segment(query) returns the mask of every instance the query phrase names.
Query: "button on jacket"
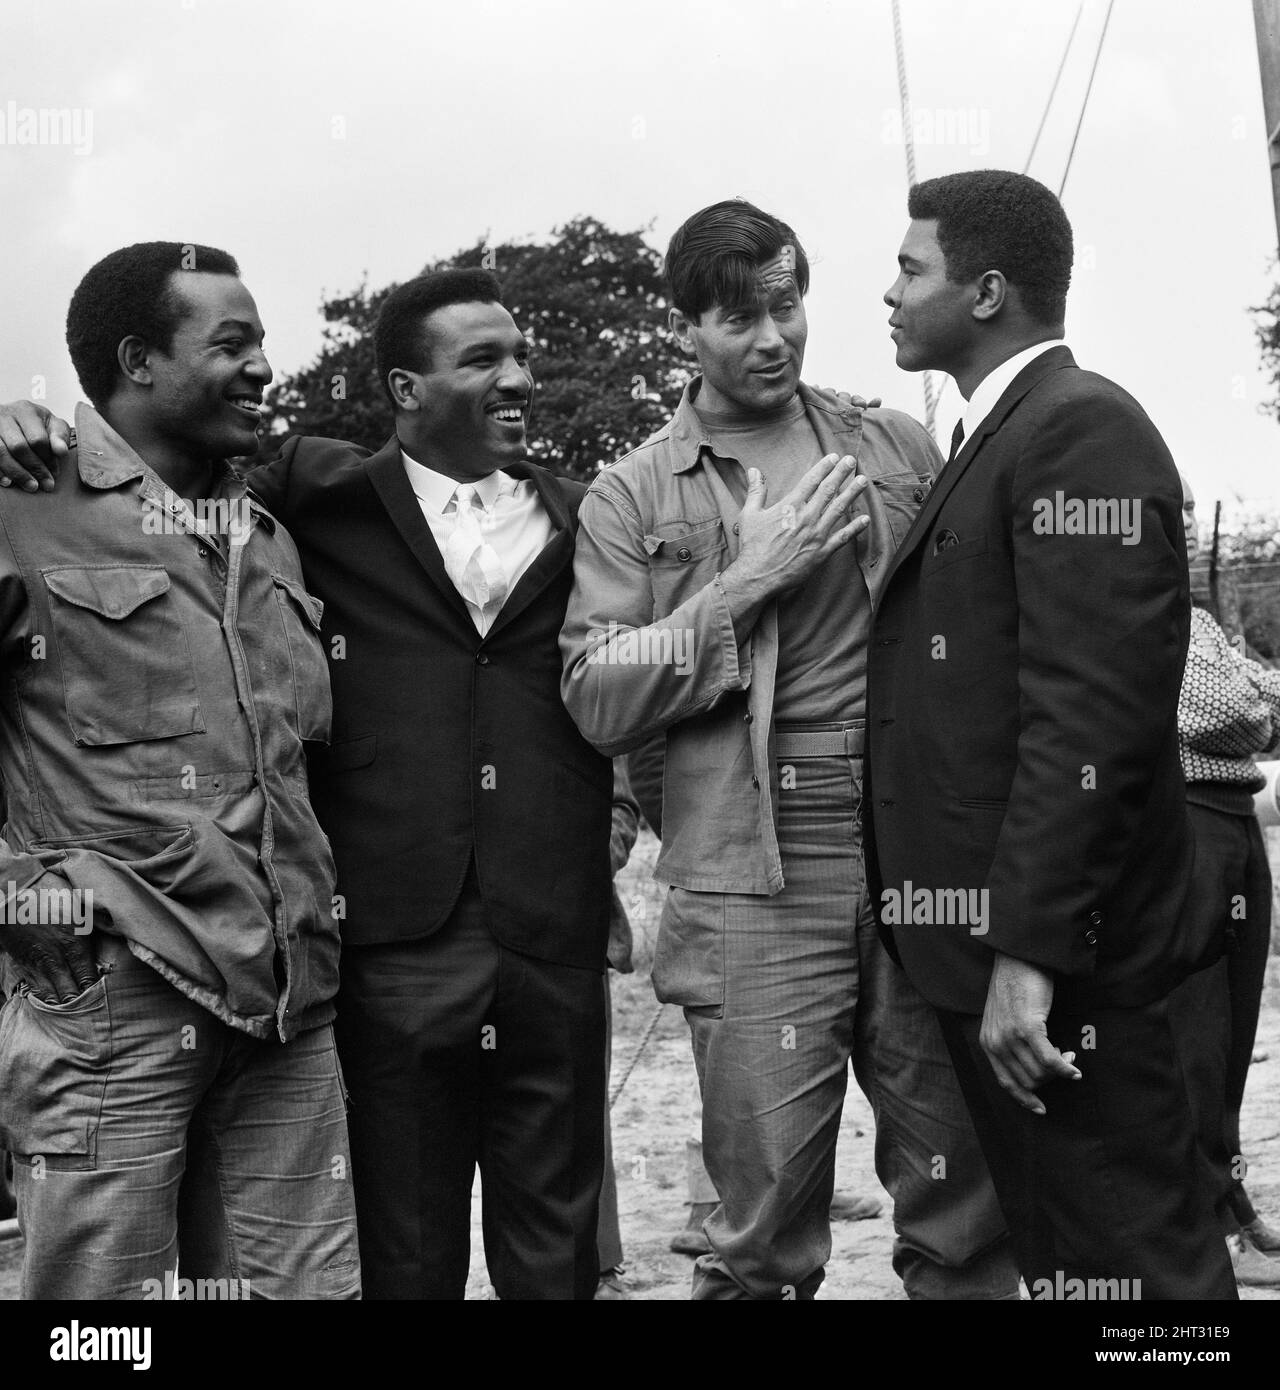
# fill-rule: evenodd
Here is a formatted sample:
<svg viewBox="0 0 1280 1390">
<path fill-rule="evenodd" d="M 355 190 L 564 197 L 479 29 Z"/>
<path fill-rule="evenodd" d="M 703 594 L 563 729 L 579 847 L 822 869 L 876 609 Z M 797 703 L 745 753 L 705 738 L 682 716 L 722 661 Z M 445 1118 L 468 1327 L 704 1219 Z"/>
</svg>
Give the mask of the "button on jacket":
<svg viewBox="0 0 1280 1390">
<path fill-rule="evenodd" d="M 659 730 L 668 728 L 663 794 L 663 848 L 654 875 L 667 884 L 698 891 L 776 894 L 784 885 L 776 832 L 777 779 L 774 760 L 772 712 L 778 649 L 777 602 L 766 605 L 748 641 L 738 647 L 727 602 L 714 580 L 738 554 L 737 522 L 747 491 L 745 472 L 736 461 L 717 457 L 692 405 L 701 378 L 688 386 L 669 424 L 596 478 L 582 503 L 571 600 L 561 638 L 564 702 L 589 741 L 610 756 L 628 751 Z M 925 429 L 897 411 L 842 406 L 836 396 L 800 385 L 800 393 L 821 454 L 853 455 L 869 483 L 853 509 L 872 521 L 853 541 L 873 606 L 895 548 L 909 528 L 943 460 Z"/>
<path fill-rule="evenodd" d="M 93 410 L 78 408 L 77 440 L 52 494 L 0 491 L 0 766 L 9 814 L 0 848 L 0 884 L 13 895 L 51 869 L 78 890 L 91 890 L 95 927 L 126 937 L 132 950 L 190 998 L 245 1034 L 286 1038 L 332 1018 L 338 953 L 331 850 L 309 806 L 304 740 L 328 741 L 331 711 L 328 671 L 318 636 L 321 606 L 305 592 L 294 542 L 229 470 L 194 515 Z M 220 536 L 206 533 L 205 520 L 231 521 Z"/>
</svg>

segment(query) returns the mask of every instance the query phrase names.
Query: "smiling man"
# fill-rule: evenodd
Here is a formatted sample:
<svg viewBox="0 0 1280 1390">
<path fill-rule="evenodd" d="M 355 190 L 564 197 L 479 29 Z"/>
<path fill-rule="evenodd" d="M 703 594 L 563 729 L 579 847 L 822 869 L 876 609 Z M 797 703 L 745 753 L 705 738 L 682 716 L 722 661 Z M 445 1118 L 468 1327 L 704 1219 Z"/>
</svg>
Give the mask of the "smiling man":
<svg viewBox="0 0 1280 1390">
<path fill-rule="evenodd" d="M 352 1096 L 351 1131 L 367 1298 L 462 1298 L 469 1268 L 471 1191 L 477 1163 L 482 1175 L 488 1275 L 501 1299 L 592 1298 L 597 1284 L 596 1209 L 603 1172 L 604 983 L 610 902 L 611 764 L 581 738 L 559 699 L 557 638 L 568 596 L 577 505 L 585 489 L 526 462 L 525 428 L 533 392 L 528 346 L 489 271 L 457 269 L 412 280 L 387 297 L 374 332 L 377 370 L 395 413 L 395 436 L 376 454 L 324 439 L 290 441 L 279 460 L 252 473 L 252 484 L 295 530 L 311 588 L 323 599 L 335 705 L 333 745 L 313 766 L 314 805 L 333 842 L 344 915 L 338 1044 Z"/>
<path fill-rule="evenodd" d="M 316 603 L 304 589 L 296 546 L 222 460 L 254 449 L 262 389 L 271 380 L 257 310 L 230 255 L 212 248 L 160 242 L 124 247 L 92 267 L 75 292 L 66 323 L 70 355 L 93 406 L 77 410 L 77 436 L 54 494 L 0 493 L 0 767 L 9 814 L 0 846 L 0 967 L 8 1000 L 0 1014 L 0 1139 L 15 1155 L 25 1298 L 141 1299 L 173 1278 L 243 1281 L 257 1298 L 357 1297 L 360 1289 L 346 1124 L 332 1031 L 338 950 L 332 855 L 308 802 L 304 742 L 328 739 L 331 705 Z M 11 913 L 32 887 L 83 906 L 73 929 L 65 916 Z M 206 514 L 239 517 L 236 528 L 205 525 Z"/>
<path fill-rule="evenodd" d="M 592 1299 L 597 1285 L 596 1219 L 604 1152 L 604 980 L 610 906 L 611 763 L 583 740 L 560 700 L 558 639 L 569 592 L 577 507 L 585 489 L 524 460 L 533 383 L 526 340 L 501 302 L 498 280 L 484 270 L 450 270 L 411 280 L 387 297 L 374 332 L 377 370 L 394 412 L 395 434 L 376 454 L 336 441 L 303 437 L 249 475 L 249 483 L 296 536 L 309 588 L 322 599 L 334 703 L 332 746 L 311 761 L 312 803 L 333 844 L 343 948 L 337 1041 L 352 1099 L 350 1126 L 366 1298 L 462 1298 L 469 1273 L 471 1190 L 477 1163 L 483 1179 L 485 1248 L 491 1281 L 501 1299 Z M 0 436 L 31 463 L 64 437 L 65 427 L 29 405 L 0 412 Z M 4 451 L 0 467 L 19 482 L 27 473 Z"/>
<path fill-rule="evenodd" d="M 573 596 L 562 636 L 565 701 L 586 736 L 604 753 L 622 753 L 666 730 L 659 880 L 669 884 L 652 973 L 658 998 L 684 1006 L 703 1096 L 703 1160 L 722 1202 L 704 1226 L 712 1250 L 694 1268 L 695 1299 L 811 1299 L 825 1276 L 838 1131 L 850 1058 L 875 1111 L 877 1172 L 895 1200 L 895 1265 L 911 1298 L 1016 1298 L 1018 1285 L 997 1203 L 932 1013 L 880 946 L 865 886 L 857 814 L 862 794 L 865 676 L 872 607 L 891 556 L 925 496 L 939 455 L 922 427 L 900 413 L 851 405 L 802 385 L 809 266 L 799 239 L 785 223 L 741 200 L 705 207 L 675 232 L 666 256 L 673 333 L 701 367 L 666 427 L 597 478 L 582 505 Z"/>
</svg>

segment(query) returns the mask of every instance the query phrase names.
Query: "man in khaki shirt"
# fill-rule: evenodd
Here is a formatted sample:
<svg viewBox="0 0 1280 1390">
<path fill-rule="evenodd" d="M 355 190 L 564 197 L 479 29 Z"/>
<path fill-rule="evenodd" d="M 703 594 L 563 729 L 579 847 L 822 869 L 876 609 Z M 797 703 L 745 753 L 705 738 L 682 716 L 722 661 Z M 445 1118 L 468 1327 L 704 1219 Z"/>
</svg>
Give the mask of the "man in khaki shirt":
<svg viewBox="0 0 1280 1390">
<path fill-rule="evenodd" d="M 574 586 L 562 638 L 565 705 L 599 750 L 615 755 L 666 729 L 662 851 L 656 875 L 670 886 L 652 974 L 659 998 L 685 1006 L 702 1091 L 704 1159 L 722 1202 L 705 1227 L 712 1251 L 695 1265 L 694 1298 L 811 1298 L 829 1255 L 835 1147 L 850 1057 L 877 1114 L 877 1171 L 895 1200 L 896 1266 L 913 1298 L 1016 1298 L 1017 1282 L 993 1192 L 932 1016 L 880 945 L 866 893 L 857 815 L 861 795 L 866 644 L 877 588 L 941 461 L 928 435 L 906 415 L 842 402 L 801 384 L 809 265 L 793 230 L 748 203 L 730 200 L 696 213 L 673 237 L 666 260 L 675 336 L 702 368 L 666 427 L 596 479 L 581 507 Z"/>
</svg>

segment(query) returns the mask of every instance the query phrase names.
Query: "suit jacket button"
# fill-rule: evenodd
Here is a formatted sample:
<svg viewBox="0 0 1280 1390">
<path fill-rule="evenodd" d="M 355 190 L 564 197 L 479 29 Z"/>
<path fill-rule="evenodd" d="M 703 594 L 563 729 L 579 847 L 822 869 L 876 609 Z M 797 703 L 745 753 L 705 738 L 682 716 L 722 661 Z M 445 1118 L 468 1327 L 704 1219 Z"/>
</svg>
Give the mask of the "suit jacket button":
<svg viewBox="0 0 1280 1390">
<path fill-rule="evenodd" d="M 1092 946 L 1097 944 L 1098 937 L 1096 931 L 1090 930 L 1084 934 L 1084 939 L 1087 945 Z"/>
<path fill-rule="evenodd" d="M 748 711 L 744 716 L 744 722 L 749 724 L 753 721 L 753 717 L 752 713 Z"/>
<path fill-rule="evenodd" d="M 759 780 L 757 776 L 753 775 L 752 778 L 752 784 L 754 789 L 759 789 L 760 784 Z"/>
<path fill-rule="evenodd" d="M 478 665 L 485 666 L 489 664 L 489 657 L 483 652 L 481 652 L 476 655 L 476 661 Z"/>
<path fill-rule="evenodd" d="M 918 503 L 922 503 L 925 499 L 926 494 L 924 488 L 920 487 L 916 487 L 913 492 L 913 498 Z"/>
<path fill-rule="evenodd" d="M 740 535 L 740 524 L 737 522 L 735 522 L 732 529 L 735 535 Z"/>
<path fill-rule="evenodd" d="M 1089 915 L 1089 922 L 1092 927 L 1100 927 L 1103 923 L 1103 914 L 1098 910 L 1094 910 Z"/>
</svg>

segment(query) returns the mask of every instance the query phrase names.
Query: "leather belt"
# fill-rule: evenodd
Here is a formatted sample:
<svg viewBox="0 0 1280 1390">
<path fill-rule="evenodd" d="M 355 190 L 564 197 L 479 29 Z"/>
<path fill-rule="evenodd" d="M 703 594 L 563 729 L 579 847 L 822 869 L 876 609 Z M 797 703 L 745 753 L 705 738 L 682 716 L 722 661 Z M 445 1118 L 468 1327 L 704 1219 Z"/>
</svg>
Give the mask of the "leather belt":
<svg viewBox="0 0 1280 1390">
<path fill-rule="evenodd" d="M 796 726 L 779 726 L 775 731 L 775 756 L 780 759 L 799 759 L 832 756 L 863 756 L 865 747 L 865 722 L 860 721 L 843 727 L 819 728 Z"/>
</svg>

